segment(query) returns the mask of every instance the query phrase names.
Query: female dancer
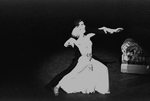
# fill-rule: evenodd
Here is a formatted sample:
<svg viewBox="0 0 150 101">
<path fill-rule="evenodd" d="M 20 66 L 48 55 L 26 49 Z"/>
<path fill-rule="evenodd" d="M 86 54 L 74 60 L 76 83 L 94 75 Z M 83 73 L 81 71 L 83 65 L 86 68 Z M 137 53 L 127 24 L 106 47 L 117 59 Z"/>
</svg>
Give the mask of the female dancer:
<svg viewBox="0 0 150 101">
<path fill-rule="evenodd" d="M 72 36 L 76 37 L 78 39 L 71 38 L 66 41 L 64 45 L 65 47 L 72 46 L 72 47 L 77 46 L 79 50 L 81 55 L 78 60 L 77 63 L 73 69 L 61 79 L 58 83 L 54 88 L 54 92 L 56 96 L 57 95 L 59 94 L 59 88 L 61 87 L 65 92 L 70 93 L 76 93 L 80 92 L 90 94 L 88 93 L 92 93 L 96 91 L 102 94 L 106 94 L 110 93 L 109 90 L 109 79 L 108 70 L 106 66 L 104 64 L 97 60 L 92 57 L 92 43 L 90 39 L 92 37 L 96 34 L 92 33 L 85 35 L 85 26 L 83 21 L 79 21 L 77 26 L 73 29 L 72 34 Z M 123 29 L 122 28 L 114 29 L 109 29 L 109 30 L 105 27 L 103 27 L 98 29 L 103 30 L 106 32 L 113 33 L 114 31 L 118 32 Z"/>
</svg>

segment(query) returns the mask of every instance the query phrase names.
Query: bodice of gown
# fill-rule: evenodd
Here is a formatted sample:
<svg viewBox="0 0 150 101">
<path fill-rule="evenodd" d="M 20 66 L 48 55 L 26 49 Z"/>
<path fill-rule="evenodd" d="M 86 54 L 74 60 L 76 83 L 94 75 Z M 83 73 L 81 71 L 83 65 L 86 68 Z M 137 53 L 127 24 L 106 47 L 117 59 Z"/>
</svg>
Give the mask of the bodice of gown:
<svg viewBox="0 0 150 101">
<path fill-rule="evenodd" d="M 91 54 L 92 52 L 92 43 L 90 39 L 91 38 L 89 38 L 85 36 L 85 37 L 77 40 L 77 44 L 82 56 L 88 56 L 93 54 Z"/>
</svg>

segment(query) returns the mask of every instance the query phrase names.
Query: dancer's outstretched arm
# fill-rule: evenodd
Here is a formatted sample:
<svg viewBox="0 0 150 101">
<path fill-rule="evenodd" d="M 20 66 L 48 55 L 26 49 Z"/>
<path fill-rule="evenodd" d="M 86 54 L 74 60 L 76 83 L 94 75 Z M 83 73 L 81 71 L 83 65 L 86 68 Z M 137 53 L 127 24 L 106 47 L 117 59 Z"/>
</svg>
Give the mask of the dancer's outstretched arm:
<svg viewBox="0 0 150 101">
<path fill-rule="evenodd" d="M 111 33 L 109 34 L 117 33 L 123 30 L 123 28 L 118 28 L 114 29 L 105 27 L 102 27 L 98 28 L 98 30 L 102 30 L 106 33 L 104 34 Z"/>
</svg>

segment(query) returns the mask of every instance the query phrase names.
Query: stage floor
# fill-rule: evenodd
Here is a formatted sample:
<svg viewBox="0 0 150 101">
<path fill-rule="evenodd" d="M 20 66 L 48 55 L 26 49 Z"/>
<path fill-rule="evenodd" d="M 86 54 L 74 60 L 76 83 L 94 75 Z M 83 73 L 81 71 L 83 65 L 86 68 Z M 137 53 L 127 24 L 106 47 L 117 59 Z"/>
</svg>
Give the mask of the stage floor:
<svg viewBox="0 0 150 101">
<path fill-rule="evenodd" d="M 71 49 L 66 49 L 61 52 L 57 52 L 53 54 L 48 55 L 42 59 L 40 59 L 40 62 L 37 62 L 38 69 L 34 71 L 34 81 L 33 79 L 29 80 L 25 79 L 21 81 L 17 80 L 12 82 L 12 80 L 7 80 L 3 82 L 1 82 L 0 91 L 0 100 L 3 101 L 55 101 L 105 101 L 149 101 L 150 99 L 150 76 L 149 74 L 145 75 L 135 74 L 131 74 L 121 73 L 120 70 L 120 54 L 118 54 L 118 52 L 109 51 L 104 49 L 96 49 L 94 52 L 96 56 L 103 60 L 108 61 L 115 61 L 107 65 L 109 72 L 110 87 L 110 91 L 111 93 L 107 95 L 97 94 L 99 93 L 91 94 L 80 94 L 82 93 L 74 94 L 67 94 L 61 91 L 60 92 L 59 96 L 54 96 L 53 92 L 44 90 L 44 86 L 56 75 L 68 67 L 71 62 L 71 60 L 74 56 L 73 57 L 74 51 Z"/>
</svg>

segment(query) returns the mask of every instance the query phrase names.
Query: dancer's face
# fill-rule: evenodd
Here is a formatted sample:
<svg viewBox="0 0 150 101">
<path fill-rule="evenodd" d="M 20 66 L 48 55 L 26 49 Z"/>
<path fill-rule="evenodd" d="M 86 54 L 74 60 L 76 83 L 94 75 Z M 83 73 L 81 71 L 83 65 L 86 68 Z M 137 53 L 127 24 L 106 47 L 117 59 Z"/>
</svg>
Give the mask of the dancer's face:
<svg viewBox="0 0 150 101">
<path fill-rule="evenodd" d="M 73 33 L 72 34 L 74 37 L 79 38 L 79 37 L 84 35 L 85 31 L 85 26 L 83 21 L 82 21 L 78 22 L 78 23 L 76 27 L 77 30 Z"/>
<path fill-rule="evenodd" d="M 79 27 L 79 31 L 80 30 L 78 34 L 79 34 L 77 37 L 83 36 L 85 32 L 85 26 L 83 21 L 80 21 L 79 24 L 78 29 Z"/>
<path fill-rule="evenodd" d="M 80 20 L 79 25 L 78 27 L 81 29 L 84 29 L 85 31 L 85 25 L 83 21 L 81 21 Z"/>
</svg>

